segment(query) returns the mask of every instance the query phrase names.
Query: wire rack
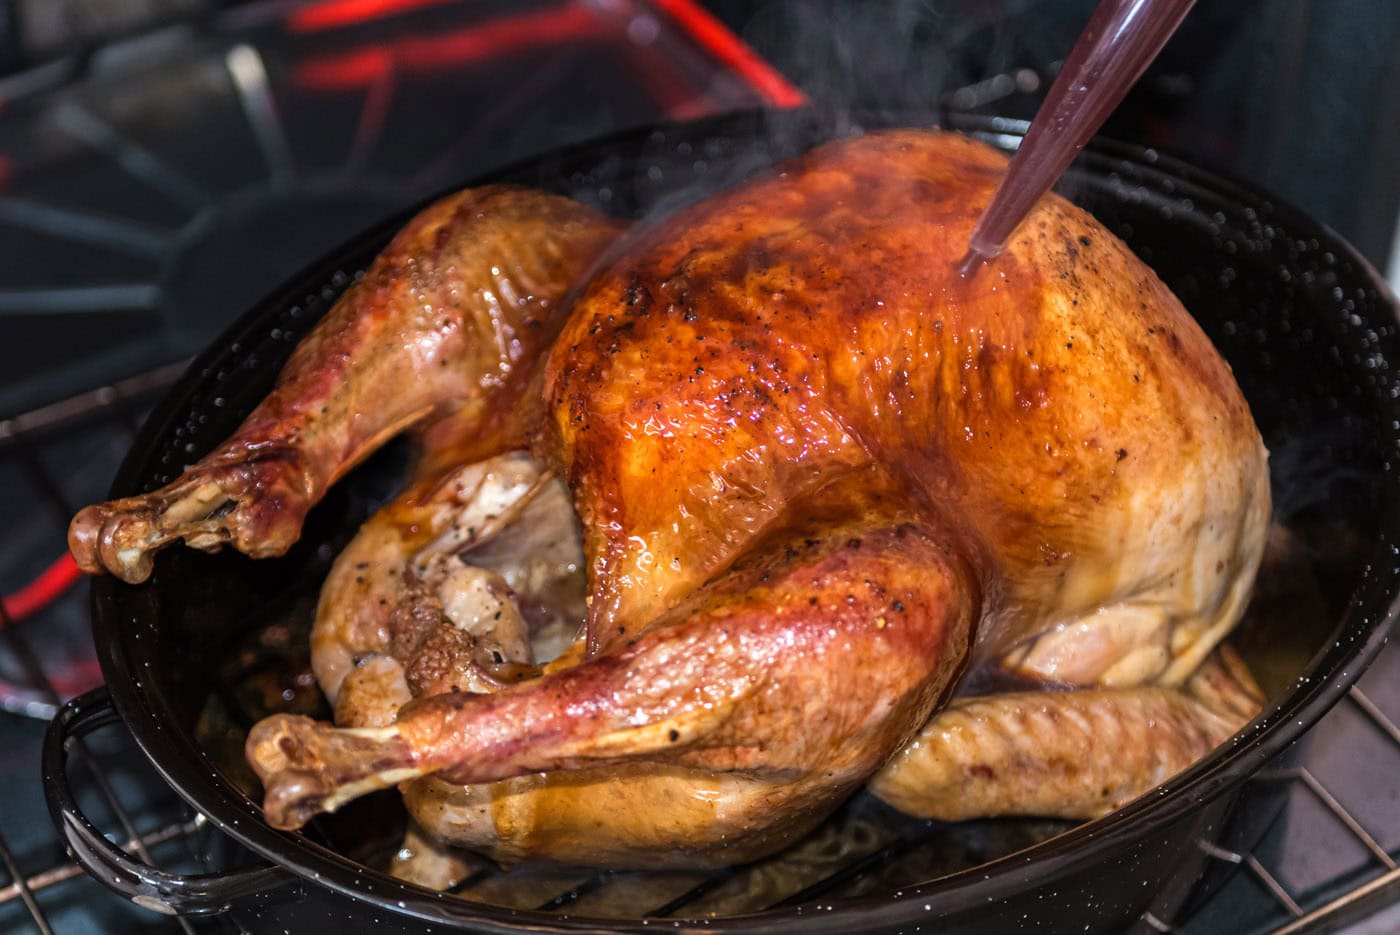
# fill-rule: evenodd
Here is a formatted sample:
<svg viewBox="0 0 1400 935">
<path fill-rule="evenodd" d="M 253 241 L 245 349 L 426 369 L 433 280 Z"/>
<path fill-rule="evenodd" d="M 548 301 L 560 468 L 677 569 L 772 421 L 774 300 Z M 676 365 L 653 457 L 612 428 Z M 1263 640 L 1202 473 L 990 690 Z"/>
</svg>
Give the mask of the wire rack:
<svg viewBox="0 0 1400 935">
<path fill-rule="evenodd" d="M 1238 870 L 1222 890 L 1177 920 L 1144 917 L 1148 927 L 1164 933 L 1258 932 L 1272 934 L 1335 931 L 1400 899 L 1400 822 L 1394 821 L 1395 780 L 1359 803 L 1353 788 L 1369 768 L 1394 777 L 1400 758 L 1400 729 L 1388 711 L 1400 697 L 1389 688 L 1400 674 L 1400 652 L 1390 646 L 1372 670 L 1303 742 L 1315 748 L 1303 764 L 1261 772 L 1247 785 L 1245 801 L 1283 798 L 1286 804 L 1263 841 L 1251 851 L 1238 852 L 1200 843 L 1213 862 Z M 15 808 L 0 811 L 0 932 L 90 930 L 94 911 L 106 930 L 237 931 L 227 920 L 165 919 L 135 908 L 105 890 L 65 857 L 43 810 L 22 806 L 39 800 L 32 787 Z M 158 780 L 123 731 L 107 729 L 77 743 L 72 753 L 77 783 L 111 839 L 148 862 L 179 872 L 206 871 L 217 833 Z M 84 448 L 75 440 L 101 438 L 107 462 L 95 473 L 107 478 L 133 434 L 147 402 L 176 379 L 184 365 L 176 363 L 0 423 L 0 470 L 18 471 L 35 490 L 34 508 L 45 511 L 60 531 L 82 495 L 53 468 L 54 454 Z M 81 595 L 75 594 L 17 625 L 0 609 L 0 659 L 19 670 L 37 704 L 57 707 L 62 692 L 37 641 L 59 613 L 82 614 Z M 909 824 L 774 903 L 773 908 L 838 894 L 927 839 L 936 823 Z M 23 727 L 19 749 L 6 748 L 0 780 L 38 784 L 40 722 L 1 714 L 0 724 Z M 602 890 L 627 884 L 628 873 L 599 872 L 579 874 L 535 907 L 541 910 L 581 912 Z M 646 912 L 647 916 L 680 918 L 702 909 L 705 898 L 746 870 L 738 868 L 699 877 Z M 503 877 L 493 866 L 479 866 L 460 879 L 452 891 L 468 895 Z M 1299 855 L 1340 854 L 1339 862 L 1298 870 Z M 227 691 L 221 696 L 235 721 L 255 715 Z M 1327 741 L 1343 733 L 1348 737 L 1341 766 Z M 243 663 L 242 678 L 271 663 L 255 656 Z"/>
</svg>

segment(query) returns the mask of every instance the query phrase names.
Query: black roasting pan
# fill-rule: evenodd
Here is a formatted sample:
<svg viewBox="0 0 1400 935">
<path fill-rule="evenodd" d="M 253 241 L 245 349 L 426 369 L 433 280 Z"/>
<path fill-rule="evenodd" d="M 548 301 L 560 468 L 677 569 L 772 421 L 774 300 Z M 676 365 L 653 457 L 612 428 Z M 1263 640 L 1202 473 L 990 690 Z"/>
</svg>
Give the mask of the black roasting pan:
<svg viewBox="0 0 1400 935">
<path fill-rule="evenodd" d="M 545 909 L 510 902 L 541 877 L 495 888 L 494 902 L 472 901 L 404 885 L 382 871 L 402 817 L 391 796 L 356 804 L 300 833 L 281 833 L 266 826 L 237 753 L 250 712 L 283 706 L 314 711 L 315 692 L 305 677 L 305 622 L 329 562 L 369 511 L 389 494 L 404 452 L 391 448 L 358 470 L 312 514 L 304 539 L 285 559 L 259 562 L 174 548 L 160 555 L 151 581 L 136 588 L 105 578 L 93 581 L 95 637 L 108 687 L 68 705 L 51 728 L 44 765 L 54 819 L 79 861 L 113 889 L 158 912 L 229 913 L 247 930 L 418 932 L 683 931 L 732 932 L 1117 932 L 1168 919 L 1212 880 L 1199 842 L 1246 843 L 1274 813 L 1236 804 L 1246 778 L 1290 747 L 1338 700 L 1381 647 L 1394 615 L 1400 567 L 1400 417 L 1396 302 L 1372 268 L 1328 229 L 1249 184 L 1223 179 L 1141 147 L 1099 141 L 1089 147 L 1060 187 L 1132 246 L 1182 299 L 1233 366 L 1271 451 L 1276 521 L 1288 546 L 1262 573 L 1259 594 L 1236 642 L 1271 694 L 1269 707 L 1233 740 L 1188 771 L 1108 817 L 1075 827 L 1033 822 L 978 822 L 949 826 L 898 818 L 861 795 L 824 830 L 829 861 L 817 876 L 741 868 L 695 884 L 688 896 L 663 905 L 643 901 L 651 881 L 579 871 Z M 407 214 L 355 237 L 265 299 L 199 358 L 146 423 L 112 487 L 114 497 L 160 486 L 230 433 L 268 388 L 293 346 L 407 218 Z M 809 113 L 740 114 L 638 131 L 534 159 L 491 177 L 560 191 L 618 214 L 640 216 L 667 210 L 828 138 L 882 122 L 824 119 Z M 71 739 L 119 718 L 169 785 L 238 846 L 212 847 L 203 877 L 167 875 L 119 852 L 79 813 L 63 767 Z M 1012 148 L 1025 125 L 995 118 L 961 117 L 944 123 Z M 600 892 L 623 886 L 604 910 Z M 747 892 L 714 909 L 719 895 Z"/>
</svg>

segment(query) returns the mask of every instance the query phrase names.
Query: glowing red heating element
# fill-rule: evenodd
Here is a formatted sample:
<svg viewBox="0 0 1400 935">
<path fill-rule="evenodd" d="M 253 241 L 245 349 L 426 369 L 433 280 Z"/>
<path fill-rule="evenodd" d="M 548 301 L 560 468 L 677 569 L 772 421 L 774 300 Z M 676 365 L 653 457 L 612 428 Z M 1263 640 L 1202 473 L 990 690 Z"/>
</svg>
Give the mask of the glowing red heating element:
<svg viewBox="0 0 1400 935">
<path fill-rule="evenodd" d="M 720 21 L 692 0 L 650 0 L 651 5 L 662 10 L 686 30 L 696 42 L 713 54 L 717 60 L 744 78 L 773 105 L 779 107 L 797 107 L 806 103 L 805 95 L 738 38 Z"/>
<path fill-rule="evenodd" d="M 309 32 L 349 26 L 369 20 L 389 17 L 421 8 L 448 4 L 456 0 L 328 0 L 328 2 L 312 4 L 295 11 L 287 17 L 287 27 L 294 31 Z"/>
<path fill-rule="evenodd" d="M 29 584 L 0 599 L 0 605 L 3 609 L 3 623 L 16 623 L 36 613 L 56 600 L 83 576 L 71 556 L 65 553 Z"/>
<path fill-rule="evenodd" d="M 498 18 L 453 32 L 429 37 L 407 37 L 387 42 L 370 43 L 350 52 L 316 57 L 300 62 L 295 68 L 298 83 L 305 88 L 329 90 L 370 85 L 394 67 L 417 71 L 428 71 L 521 52 L 525 49 L 616 38 L 618 26 L 583 3 L 568 3 L 545 10 Z M 779 107 L 798 107 L 807 100 L 803 94 L 694 0 L 652 0 L 649 6 L 663 13 L 716 61 L 744 79 L 769 104 Z M 328 30 L 439 4 L 445 0 L 330 0 L 292 12 L 286 21 L 289 29 L 300 32 Z"/>
<path fill-rule="evenodd" d="M 611 32 L 606 24 L 581 6 L 569 5 L 555 9 L 516 16 L 504 17 L 445 34 L 426 38 L 408 37 L 391 42 L 369 44 L 353 52 L 310 59 L 296 65 L 297 80 L 303 87 L 327 89 L 362 86 L 373 82 L 394 65 L 417 71 L 426 71 L 519 52 L 532 47 L 603 37 Z"/>
</svg>

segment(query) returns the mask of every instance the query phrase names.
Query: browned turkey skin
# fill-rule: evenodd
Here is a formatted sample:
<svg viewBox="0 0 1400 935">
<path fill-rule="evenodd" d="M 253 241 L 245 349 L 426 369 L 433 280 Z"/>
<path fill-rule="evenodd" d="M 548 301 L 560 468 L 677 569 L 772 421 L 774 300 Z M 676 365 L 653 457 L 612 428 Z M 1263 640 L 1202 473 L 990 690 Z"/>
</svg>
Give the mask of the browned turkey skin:
<svg viewBox="0 0 1400 935">
<path fill-rule="evenodd" d="M 1260 703 L 1246 671 L 1216 647 L 1240 617 L 1262 550 L 1270 507 L 1265 450 L 1232 374 L 1176 299 L 1115 237 L 1058 197 L 1043 199 L 1001 256 L 966 280 L 956 270 L 970 231 L 1006 165 L 1000 154 L 962 137 L 931 131 L 892 131 L 828 145 L 621 242 L 622 225 L 557 197 L 513 189 L 468 190 L 416 218 L 298 350 L 273 393 L 228 442 L 162 491 L 83 510 L 69 536 L 82 567 L 143 580 L 153 551 L 172 540 L 268 555 L 283 552 L 326 487 L 389 435 L 412 427 L 424 452 L 407 492 L 369 521 L 327 579 L 313 639 L 313 663 L 342 728 L 277 715 L 251 733 L 247 755 L 265 783 L 268 821 L 288 828 L 371 789 L 400 784 L 416 821 L 434 837 L 508 861 L 537 856 L 609 866 L 703 865 L 757 858 L 802 834 L 862 783 L 907 812 L 950 818 L 1023 813 L 1092 817 L 1152 787 L 1236 731 Z M 1059 688 L 951 699 L 966 672 Z"/>
</svg>

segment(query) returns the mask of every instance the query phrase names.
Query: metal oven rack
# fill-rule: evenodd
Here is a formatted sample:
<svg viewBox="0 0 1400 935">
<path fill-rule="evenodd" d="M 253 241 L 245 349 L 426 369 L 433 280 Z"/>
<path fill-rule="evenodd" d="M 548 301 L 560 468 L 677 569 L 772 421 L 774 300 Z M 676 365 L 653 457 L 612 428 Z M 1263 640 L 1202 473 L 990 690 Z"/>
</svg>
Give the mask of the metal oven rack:
<svg viewBox="0 0 1400 935">
<path fill-rule="evenodd" d="M 1143 919 L 1149 930 L 1187 935 L 1219 932 L 1292 933 L 1335 931 L 1367 917 L 1400 898 L 1400 822 L 1393 821 L 1400 783 L 1393 768 L 1400 760 L 1400 728 L 1391 714 L 1400 704 L 1400 694 L 1390 688 L 1400 673 L 1400 649 L 1390 646 L 1346 700 L 1320 723 L 1305 742 L 1315 748 L 1301 765 L 1261 772 L 1247 787 L 1246 800 L 1282 796 L 1286 802 L 1268 835 L 1251 851 L 1239 853 L 1201 844 L 1212 859 L 1239 868 L 1221 890 L 1177 920 Z M 107 892 L 67 859 L 42 813 L 38 759 L 41 722 L 0 714 L 0 744 L 0 874 L 0 932 L 131 931 L 234 932 L 226 920 L 165 919 L 131 906 Z M 48 515 L 61 531 L 78 499 L 103 492 L 73 489 L 53 467 L 55 458 L 99 450 L 105 461 L 93 476 L 109 477 L 151 398 L 172 383 L 184 366 L 176 363 L 0 423 L 0 477 L 28 485 L 19 500 Z M 73 760 L 87 764 L 77 775 L 110 837 L 143 859 L 172 870 L 197 872 L 216 832 L 160 782 L 122 731 L 105 731 L 81 744 Z M 54 672 L 39 643 L 66 618 L 86 616 L 80 589 L 18 624 L 0 607 L 0 671 L 20 673 L 32 706 L 56 707 L 66 672 Z M 780 906 L 815 899 L 851 883 L 920 841 L 918 827 L 783 899 Z M 617 881 L 618 873 L 596 873 L 568 886 L 538 907 L 561 911 Z M 710 877 L 648 913 L 655 918 L 682 918 L 687 907 L 727 880 L 730 872 Z M 496 871 L 481 869 L 461 882 L 458 890 L 479 884 Z M 1331 737 L 1347 736 L 1342 764 L 1331 754 Z M 1388 789 L 1368 783 L 1367 769 L 1392 776 Z M 1355 781 L 1371 786 L 1372 798 L 1357 804 Z M 59 537 L 51 543 L 55 555 L 63 548 Z"/>
<path fill-rule="evenodd" d="M 0 462 L 20 473 L 40 498 L 34 508 L 48 512 L 61 527 L 73 510 L 73 501 L 45 462 L 45 446 L 71 437 L 114 429 L 128 443 L 139 422 L 141 403 L 167 386 L 185 369 L 181 362 L 0 422 Z M 30 923 L 41 933 L 63 930 L 53 922 L 53 913 L 40 903 L 45 894 L 85 877 L 83 871 L 63 856 L 56 839 L 36 856 L 32 844 L 22 850 L 6 837 L 14 828 L 0 827 L 0 917 L 6 931 L 26 929 L 23 920 L 15 920 L 12 904 L 21 904 Z M 119 827 L 122 846 L 149 861 L 156 847 L 194 834 L 204 822 L 187 816 L 138 831 L 141 822 L 108 777 L 104 753 L 85 743 L 80 745 L 75 760 L 84 764 L 94 788 Z M 25 702 L 32 709 L 56 708 L 61 702 L 60 691 L 31 635 L 64 609 L 55 603 L 24 623 L 13 620 L 4 602 L 0 602 L 0 651 L 24 679 Z M 22 816 L 30 829 L 37 817 L 29 807 L 4 810 L 11 819 Z M 20 751 L 21 760 L 29 760 L 37 780 L 38 735 L 30 749 Z M 186 933 L 195 931 L 184 919 L 176 922 Z"/>
</svg>

